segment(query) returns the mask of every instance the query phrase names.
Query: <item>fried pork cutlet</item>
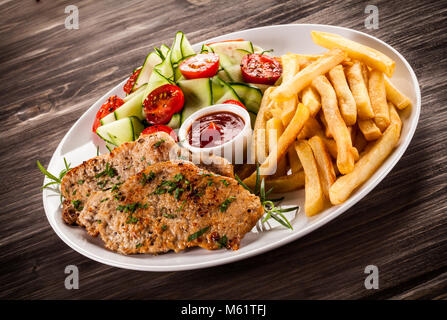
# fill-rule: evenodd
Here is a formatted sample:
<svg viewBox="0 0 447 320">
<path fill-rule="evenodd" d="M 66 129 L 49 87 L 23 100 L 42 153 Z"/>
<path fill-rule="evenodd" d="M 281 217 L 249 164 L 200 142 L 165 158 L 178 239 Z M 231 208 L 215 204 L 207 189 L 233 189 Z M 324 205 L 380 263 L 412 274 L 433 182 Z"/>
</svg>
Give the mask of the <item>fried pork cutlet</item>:
<svg viewBox="0 0 447 320">
<path fill-rule="evenodd" d="M 263 208 L 258 197 L 241 187 L 235 179 L 217 175 L 200 168 L 189 162 L 175 161 L 155 163 L 136 175 L 131 177 L 114 190 L 98 191 L 89 198 L 79 219 L 86 226 L 89 233 L 95 235 L 99 233 L 107 248 L 124 254 L 143 253 L 161 253 L 173 250 L 177 252 L 186 248 L 197 246 L 212 250 L 223 247 L 238 249 L 241 239 L 252 229 L 263 214 Z"/>
</svg>

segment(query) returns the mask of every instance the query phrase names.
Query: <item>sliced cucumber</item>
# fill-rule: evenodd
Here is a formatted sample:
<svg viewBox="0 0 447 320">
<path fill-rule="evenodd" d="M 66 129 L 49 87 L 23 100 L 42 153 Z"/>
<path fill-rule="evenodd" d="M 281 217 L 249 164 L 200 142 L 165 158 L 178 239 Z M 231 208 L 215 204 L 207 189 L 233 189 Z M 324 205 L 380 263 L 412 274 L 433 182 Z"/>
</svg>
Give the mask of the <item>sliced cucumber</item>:
<svg viewBox="0 0 447 320">
<path fill-rule="evenodd" d="M 236 64 L 240 65 L 242 57 L 249 53 L 253 53 L 253 44 L 249 41 L 229 41 L 227 42 L 220 42 L 212 44 L 210 46 L 214 52 L 218 54 L 219 56 L 224 55 L 230 60 L 231 64 Z"/>
<path fill-rule="evenodd" d="M 133 91 L 136 90 L 149 81 L 152 72 L 155 66 L 161 63 L 163 61 L 162 60 L 158 54 L 154 51 L 151 51 L 147 56 L 144 63 L 142 68 L 138 76 L 132 89 Z"/>
<path fill-rule="evenodd" d="M 163 85 L 168 84 L 173 84 L 173 82 L 159 73 L 156 69 L 152 73 L 146 88 L 143 95 L 142 102 L 143 103 L 147 96 L 155 89 Z"/>
<path fill-rule="evenodd" d="M 255 124 L 257 116 L 257 115 L 251 112 L 249 112 L 250 119 L 251 123 L 251 128 L 254 129 Z"/>
<path fill-rule="evenodd" d="M 101 125 L 104 125 L 112 122 L 116 120 L 116 118 L 114 112 L 113 112 L 109 114 L 108 115 L 101 119 L 100 120 Z"/>
<path fill-rule="evenodd" d="M 254 83 L 250 83 L 248 84 L 256 87 L 260 90 L 261 90 L 262 94 L 264 94 L 265 90 L 271 86 L 272 85 L 264 84 L 258 84 Z"/>
<path fill-rule="evenodd" d="M 241 98 L 241 102 L 246 106 L 247 110 L 256 114 L 258 112 L 262 98 L 262 94 L 261 90 L 254 86 L 244 83 L 232 83 L 231 86 L 235 91 L 237 95 Z"/>
<path fill-rule="evenodd" d="M 168 51 L 169 53 L 170 48 L 163 44 L 163 45 L 160 46 L 160 52 L 162 53 L 163 57 L 163 59 L 166 58 Z"/>
<path fill-rule="evenodd" d="M 171 79 L 175 78 L 174 77 L 174 71 L 173 64 L 171 61 L 171 57 L 172 51 L 169 51 L 167 54 L 166 58 L 159 64 L 154 67 L 154 70 L 157 70 L 160 74 L 166 78 Z"/>
<path fill-rule="evenodd" d="M 213 103 L 216 104 L 222 103 L 228 100 L 234 100 L 241 101 L 241 100 L 234 90 L 229 84 L 222 80 L 217 76 L 216 76 L 211 79 L 212 81 L 212 89 Z"/>
<path fill-rule="evenodd" d="M 227 73 L 223 68 L 222 70 L 218 71 L 217 76 L 224 81 L 229 82 L 231 82 L 231 80 Z"/>
<path fill-rule="evenodd" d="M 110 143 L 106 142 L 105 144 L 107 149 L 108 149 L 109 152 L 113 152 L 111 151 L 116 148 L 116 146 Z"/>
<path fill-rule="evenodd" d="M 182 40 L 184 36 L 183 32 L 179 31 L 175 36 L 174 41 L 171 48 L 171 57 L 170 57 L 172 65 L 173 64 L 177 63 L 183 58 L 182 49 Z"/>
<path fill-rule="evenodd" d="M 204 44 L 203 43 L 201 50 L 200 54 L 201 53 L 213 53 L 213 51 L 208 45 Z"/>
<path fill-rule="evenodd" d="M 194 55 L 195 53 L 195 52 L 190 43 L 186 37 L 186 36 L 182 31 L 183 37 L 182 36 L 181 46 L 182 58 L 188 57 Z"/>
<path fill-rule="evenodd" d="M 182 111 L 181 119 L 182 123 L 193 113 L 198 110 L 204 107 L 210 106 L 213 102 L 213 98 L 212 87 L 210 78 L 202 78 L 198 79 L 184 80 L 178 82 L 179 86 L 183 92 L 185 97 L 185 105 Z"/>
<path fill-rule="evenodd" d="M 119 147 L 122 143 L 127 142 L 133 141 L 137 138 L 144 128 L 140 121 L 135 117 L 128 117 L 113 122 L 103 126 L 99 127 L 96 132 L 98 136 L 107 142 L 112 144 Z"/>
<path fill-rule="evenodd" d="M 121 106 L 114 111 L 115 117 L 117 120 L 132 116 L 134 116 L 141 120 L 145 119 L 143 114 L 142 107 L 142 103 L 143 103 L 142 99 L 145 92 L 143 90 L 139 90 L 135 96 L 131 99 L 126 102 Z"/>
<path fill-rule="evenodd" d="M 139 139 L 138 138 L 143 130 L 144 130 L 144 126 L 140 120 L 136 117 L 132 116 L 130 118 L 132 124 L 133 134 L 133 140 Z"/>
<path fill-rule="evenodd" d="M 180 127 L 181 123 L 181 114 L 179 113 L 177 113 L 173 115 L 171 119 L 168 123 L 167 126 L 168 126 L 173 129 L 178 129 Z"/>
<path fill-rule="evenodd" d="M 146 90 L 147 84 L 146 82 L 145 84 L 144 84 L 135 91 L 123 98 L 123 101 L 126 102 L 132 99 L 142 91 L 144 92 L 145 88 Z"/>
</svg>

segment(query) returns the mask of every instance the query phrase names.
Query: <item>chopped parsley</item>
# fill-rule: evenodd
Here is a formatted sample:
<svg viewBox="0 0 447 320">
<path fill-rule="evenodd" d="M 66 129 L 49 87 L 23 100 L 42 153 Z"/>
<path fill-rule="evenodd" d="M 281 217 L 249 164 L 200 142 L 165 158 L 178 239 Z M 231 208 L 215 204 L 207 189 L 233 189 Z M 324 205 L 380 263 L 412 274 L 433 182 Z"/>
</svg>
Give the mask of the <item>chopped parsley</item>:
<svg viewBox="0 0 447 320">
<path fill-rule="evenodd" d="M 81 200 L 73 200 L 71 201 L 76 211 L 79 211 L 83 209 L 82 202 Z"/>
<path fill-rule="evenodd" d="M 227 180 L 223 179 L 220 180 L 227 188 L 230 184 Z"/>
<path fill-rule="evenodd" d="M 110 166 L 108 162 L 106 164 L 106 168 L 101 172 L 95 175 L 95 178 L 99 178 L 106 175 L 112 178 L 117 174 L 116 170 L 111 166 Z"/>
<path fill-rule="evenodd" d="M 154 144 L 154 148 L 159 148 L 161 144 L 165 142 L 167 140 L 164 139 L 162 139 L 160 140 Z"/>
<path fill-rule="evenodd" d="M 140 243 L 139 242 L 136 246 L 137 249 L 141 247 L 143 245 Z"/>
<path fill-rule="evenodd" d="M 152 171 L 151 170 L 147 176 L 143 171 L 142 176 L 142 177 L 140 181 L 140 182 L 143 186 L 147 183 L 151 181 L 155 178 L 155 173 Z"/>
<path fill-rule="evenodd" d="M 228 240 L 227 236 L 225 235 L 222 237 L 217 241 L 220 248 L 225 248 L 227 246 Z"/>
<path fill-rule="evenodd" d="M 228 208 L 228 206 L 237 198 L 233 196 L 232 196 L 228 198 L 219 206 L 221 212 L 225 212 Z"/>
<path fill-rule="evenodd" d="M 76 182 L 81 185 L 86 181 L 82 179 L 81 179 Z"/>
<path fill-rule="evenodd" d="M 142 208 L 145 206 L 142 206 L 139 202 L 135 202 L 137 203 L 133 203 L 124 205 L 119 205 L 117 208 L 118 211 L 122 212 L 129 213 L 129 215 L 126 222 L 128 224 L 133 224 L 138 222 L 140 220 L 132 215 L 138 208 Z"/>
<path fill-rule="evenodd" d="M 190 235 L 187 239 L 187 241 L 191 241 L 196 239 L 202 235 L 210 229 L 210 226 L 208 226 Z"/>
<path fill-rule="evenodd" d="M 165 214 L 167 213 L 163 214 L 163 217 L 170 219 L 173 219 L 177 217 L 176 215 L 170 214 Z"/>
<path fill-rule="evenodd" d="M 163 225 L 162 228 L 163 232 L 164 231 L 167 229 L 167 225 Z"/>
</svg>

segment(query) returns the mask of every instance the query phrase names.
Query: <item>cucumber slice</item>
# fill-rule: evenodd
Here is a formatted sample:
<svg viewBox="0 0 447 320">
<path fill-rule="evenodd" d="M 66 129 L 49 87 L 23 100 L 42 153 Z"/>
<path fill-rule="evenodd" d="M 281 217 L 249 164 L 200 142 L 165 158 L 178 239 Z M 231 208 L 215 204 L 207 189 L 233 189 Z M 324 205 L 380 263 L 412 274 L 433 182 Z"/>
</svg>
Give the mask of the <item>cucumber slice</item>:
<svg viewBox="0 0 447 320">
<path fill-rule="evenodd" d="M 218 104 L 224 102 L 228 100 L 234 100 L 241 101 L 241 100 L 232 87 L 227 83 L 219 78 L 219 77 L 216 76 L 212 78 L 212 90 L 213 102 L 214 104 Z"/>
<path fill-rule="evenodd" d="M 214 52 L 208 45 L 204 44 L 203 43 L 201 50 L 200 54 L 201 53 L 212 53 Z"/>
<path fill-rule="evenodd" d="M 155 66 L 163 62 L 162 61 L 162 60 L 158 54 L 154 51 L 151 51 L 147 56 L 144 63 L 142 68 L 138 76 L 132 89 L 133 91 L 139 88 L 143 85 L 149 81 L 152 72 Z"/>
<path fill-rule="evenodd" d="M 112 144 L 119 147 L 122 143 L 127 142 L 133 141 L 137 138 L 144 128 L 140 121 L 135 117 L 128 117 L 113 122 L 103 126 L 99 127 L 96 132 L 100 138 L 106 141 L 106 143 Z"/>
<path fill-rule="evenodd" d="M 109 114 L 108 115 L 101 119 L 100 120 L 101 125 L 104 125 L 115 121 L 116 119 L 114 112 L 113 112 Z"/>
<path fill-rule="evenodd" d="M 134 137 L 133 129 L 132 124 L 130 118 L 123 118 L 125 119 L 118 120 L 103 126 L 99 127 L 96 132 L 98 136 L 107 142 L 113 144 L 117 146 L 124 142 L 133 141 Z"/>
<path fill-rule="evenodd" d="M 264 94 L 265 90 L 271 86 L 272 85 L 264 84 L 259 84 L 253 83 L 249 83 L 249 85 L 257 87 L 260 91 L 261 89 L 262 94 Z"/>
<path fill-rule="evenodd" d="M 108 149 L 109 152 L 113 152 L 111 151 L 116 148 L 116 146 L 110 143 L 106 142 L 105 144 L 107 149 Z"/>
<path fill-rule="evenodd" d="M 217 74 L 217 76 L 221 79 L 226 82 L 231 82 L 231 80 L 227 73 L 223 68 L 222 70 L 220 70 Z"/>
<path fill-rule="evenodd" d="M 259 109 L 262 98 L 262 94 L 261 90 L 254 86 L 244 83 L 232 83 L 231 86 L 235 91 L 237 95 L 241 98 L 241 102 L 246 106 L 247 110 L 257 114 Z"/>
<path fill-rule="evenodd" d="M 219 55 L 220 63 L 221 66 L 226 72 L 230 81 L 235 82 L 239 82 L 243 81 L 240 66 L 242 58 L 246 55 L 253 52 L 253 44 L 249 41 L 230 41 L 228 42 L 223 42 L 212 44 L 209 46 L 213 51 Z M 223 79 L 227 81 L 229 80 Z"/>
<path fill-rule="evenodd" d="M 255 124 L 257 116 L 257 115 L 251 112 L 249 112 L 250 120 L 251 124 L 251 128 L 254 129 Z"/>
<path fill-rule="evenodd" d="M 133 132 L 133 140 L 139 139 L 138 138 L 143 130 L 144 130 L 144 126 L 140 120 L 136 117 L 132 116 L 130 118 L 132 126 Z"/>
<path fill-rule="evenodd" d="M 190 56 L 195 55 L 195 52 L 190 43 L 186 37 L 186 36 L 182 31 L 183 37 L 182 36 L 181 46 L 182 58 L 184 58 Z"/>
<path fill-rule="evenodd" d="M 167 125 L 168 126 L 173 129 L 178 129 L 180 127 L 181 123 L 181 114 L 179 113 L 177 113 L 173 115 L 171 119 Z"/>
<path fill-rule="evenodd" d="M 179 62 L 183 57 L 181 46 L 182 46 L 183 32 L 179 31 L 180 32 L 177 32 L 175 36 L 174 41 L 171 48 L 171 54 L 170 58 L 171 60 L 171 64 L 174 64 Z"/>
<path fill-rule="evenodd" d="M 166 58 L 164 59 L 162 63 L 159 64 L 154 67 L 154 70 L 157 70 L 160 74 L 166 78 L 171 79 L 175 78 L 174 77 L 174 71 L 173 64 L 171 61 L 171 57 L 172 51 L 169 51 L 167 54 Z"/>
<path fill-rule="evenodd" d="M 213 102 L 213 98 L 212 87 L 210 78 L 202 78 L 198 79 L 183 80 L 178 82 L 179 86 L 183 92 L 185 97 L 185 105 L 182 111 L 181 119 L 182 123 L 193 113 L 198 110 L 204 107 L 210 106 Z"/>
<path fill-rule="evenodd" d="M 174 84 L 172 81 L 162 75 L 156 70 L 155 69 L 152 73 L 146 88 L 143 95 L 142 102 L 143 103 L 147 96 L 155 89 L 165 84 Z"/>
<path fill-rule="evenodd" d="M 169 53 L 170 48 L 163 44 L 163 45 L 160 46 L 160 52 L 162 53 L 163 57 L 163 59 L 166 58 L 168 51 Z"/>
<path fill-rule="evenodd" d="M 142 91 L 144 92 L 145 88 L 147 87 L 147 83 L 144 84 L 135 91 L 123 98 L 123 101 L 126 102 L 132 99 Z"/>
<path fill-rule="evenodd" d="M 117 120 L 132 116 L 134 116 L 143 121 L 144 117 L 142 109 L 142 99 L 145 92 L 141 89 L 134 97 L 126 102 L 121 106 L 114 111 L 115 117 Z"/>
<path fill-rule="evenodd" d="M 253 44 L 249 41 L 231 41 L 227 42 L 221 42 L 209 45 L 213 51 L 220 56 L 221 54 L 227 56 L 231 63 L 232 64 L 236 64 L 240 65 L 242 57 L 249 53 L 253 53 Z"/>
</svg>

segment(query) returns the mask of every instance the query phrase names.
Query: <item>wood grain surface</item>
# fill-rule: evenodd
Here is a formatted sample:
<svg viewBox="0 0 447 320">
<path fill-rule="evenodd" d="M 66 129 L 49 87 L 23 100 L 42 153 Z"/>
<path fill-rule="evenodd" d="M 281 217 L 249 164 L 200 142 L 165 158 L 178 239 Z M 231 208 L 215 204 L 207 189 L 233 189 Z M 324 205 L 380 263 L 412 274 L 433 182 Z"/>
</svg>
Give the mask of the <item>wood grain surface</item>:
<svg viewBox="0 0 447 320">
<path fill-rule="evenodd" d="M 364 25 L 366 1 L 284 1 L 262 0 L 228 1 L 197 0 L 131 1 L 21 1 L 1 0 L 0 5 L 0 73 L 1 77 L 0 144 L 0 297 L 18 299 L 79 299 L 83 298 L 204 299 L 443 299 L 447 298 L 447 128 L 446 54 L 447 8 L 445 1 L 373 1 L 379 10 L 379 30 L 367 30 Z M 307 236 L 276 250 L 233 264 L 194 271 L 159 273 L 129 271 L 100 264 L 82 256 L 65 245 L 52 230 L 45 216 L 40 188 L 44 178 L 35 165 L 38 158 L 45 165 L 70 126 L 103 94 L 127 76 L 134 67 L 140 65 L 151 47 L 170 42 L 176 30 L 183 30 L 192 43 L 237 30 L 286 23 L 319 23 L 349 27 L 375 36 L 390 44 L 404 55 L 417 73 L 422 92 L 422 112 L 415 136 L 404 156 L 388 176 L 365 198 L 339 218 Z M 80 287 L 77 291 L 64 289 L 65 266 L 73 264 L 80 269 Z M 364 268 L 370 264 L 378 265 L 380 273 L 380 290 L 366 290 Z M 79 6 L 80 30 L 66 30 L 64 7 L 70 4 Z"/>
</svg>

